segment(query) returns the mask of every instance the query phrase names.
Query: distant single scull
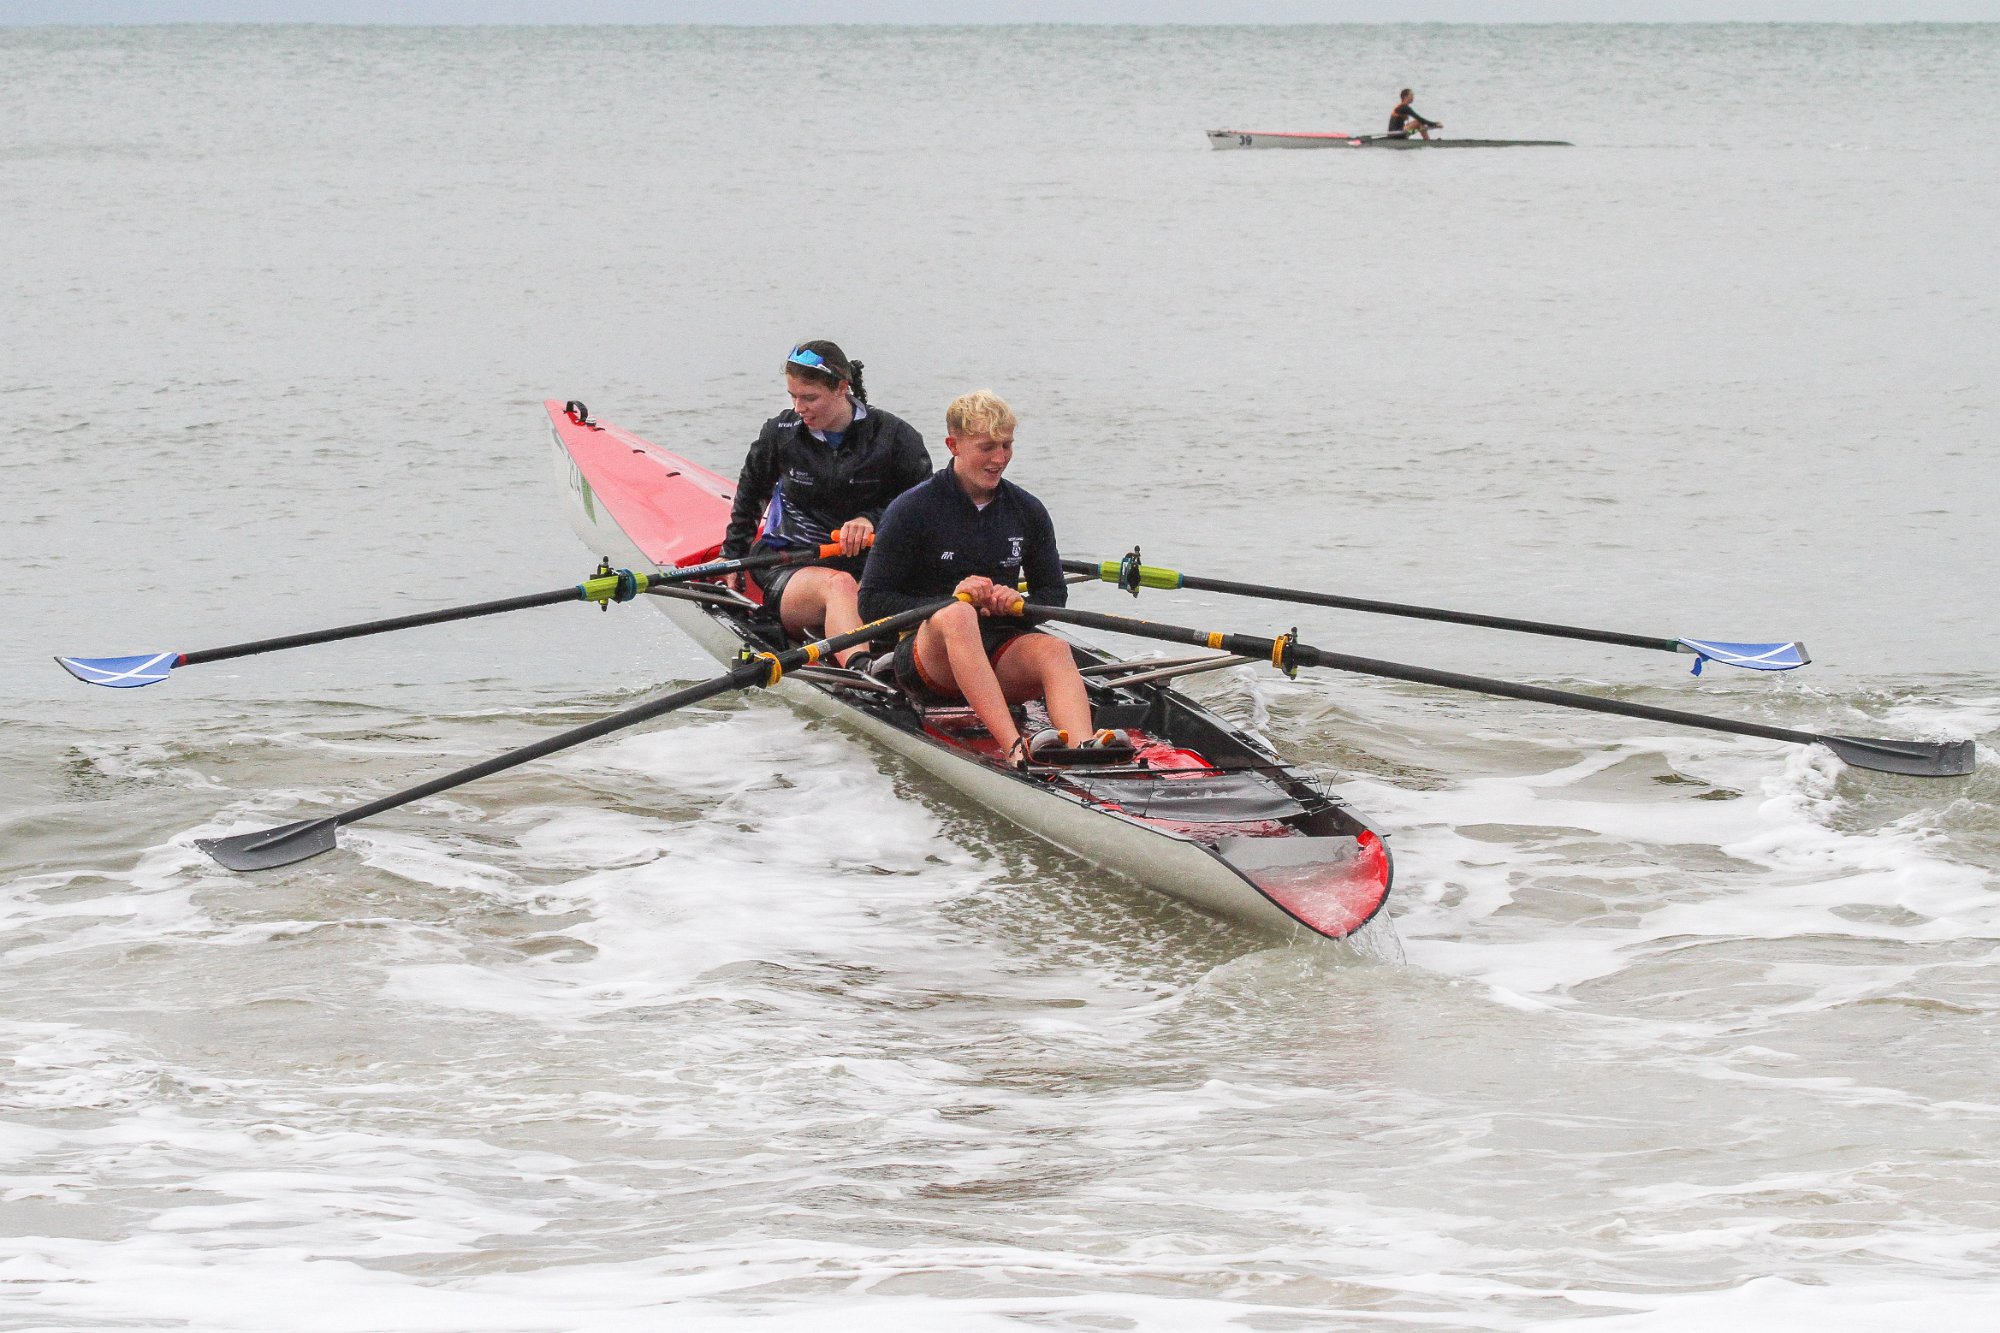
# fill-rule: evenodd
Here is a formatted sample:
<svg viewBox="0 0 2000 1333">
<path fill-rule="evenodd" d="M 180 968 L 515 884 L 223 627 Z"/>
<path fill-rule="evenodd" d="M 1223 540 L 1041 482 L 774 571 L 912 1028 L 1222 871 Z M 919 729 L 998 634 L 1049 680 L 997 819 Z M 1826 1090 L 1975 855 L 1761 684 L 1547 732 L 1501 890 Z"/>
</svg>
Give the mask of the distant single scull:
<svg viewBox="0 0 2000 1333">
<path fill-rule="evenodd" d="M 1428 140 L 1410 135 L 1382 134 L 1355 135 L 1326 132 L 1281 132 L 1220 129 L 1207 132 L 1211 147 L 1217 149 L 1276 148 L 1375 148 L 1396 150 L 1440 148 L 1490 148 L 1544 146 L 1575 146 L 1567 141 L 1480 139 L 1434 137 Z"/>
</svg>

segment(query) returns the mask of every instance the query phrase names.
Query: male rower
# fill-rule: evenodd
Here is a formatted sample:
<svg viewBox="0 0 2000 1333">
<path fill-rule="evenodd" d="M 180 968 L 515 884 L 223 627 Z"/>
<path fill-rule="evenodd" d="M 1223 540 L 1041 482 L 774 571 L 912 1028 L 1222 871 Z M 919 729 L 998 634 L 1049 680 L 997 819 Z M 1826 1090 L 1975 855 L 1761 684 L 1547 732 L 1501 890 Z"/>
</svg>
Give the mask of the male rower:
<svg viewBox="0 0 2000 1333">
<path fill-rule="evenodd" d="M 898 683 L 919 700 L 967 703 L 1013 766 L 1055 757 L 1072 746 L 1121 748 L 1129 743 L 1118 731 L 1093 732 L 1089 698 L 1068 642 L 1036 630 L 1013 614 L 1025 577 L 1029 603 L 1066 605 L 1067 591 L 1050 515 L 1038 499 L 1002 477 L 1013 455 L 1017 419 L 1006 403 L 988 390 L 957 397 L 946 409 L 948 465 L 892 502 L 882 516 L 861 582 L 859 604 L 864 619 L 874 620 L 962 591 L 972 599 L 947 606 L 898 643 L 893 664 Z M 1010 704 L 1043 698 L 1054 726 L 1024 740 L 1015 723 Z"/>
<path fill-rule="evenodd" d="M 1393 136 L 1408 138 L 1412 128 L 1423 140 L 1430 140 L 1429 130 L 1443 128 L 1442 123 L 1429 120 L 1416 111 L 1413 105 L 1413 89 L 1405 88 L 1400 91 L 1400 101 L 1391 111 L 1388 126 L 1389 133 Z"/>
</svg>

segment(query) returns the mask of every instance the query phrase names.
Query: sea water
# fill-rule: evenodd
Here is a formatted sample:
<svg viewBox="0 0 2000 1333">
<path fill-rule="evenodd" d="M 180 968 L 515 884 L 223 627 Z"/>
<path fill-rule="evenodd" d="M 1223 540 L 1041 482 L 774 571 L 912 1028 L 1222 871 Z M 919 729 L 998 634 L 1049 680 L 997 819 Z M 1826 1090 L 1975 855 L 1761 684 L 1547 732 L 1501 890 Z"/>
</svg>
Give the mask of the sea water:
<svg viewBox="0 0 2000 1333">
<path fill-rule="evenodd" d="M 1988 1329 L 2000 1290 L 2000 767 L 1995 335 L 2000 290 L 2000 30 L 1991 26 L 630 29 L 1 29 L 0 510 L 0 1324 L 41 1329 L 607 1330 L 677 1328 Z M 1324 781 L 1391 838 L 1400 962 L 1272 944 L 1054 851 L 845 731 L 762 696 L 725 699 L 347 829 L 335 854 L 257 877 L 218 870 L 191 840 L 336 811 L 714 672 L 651 607 L 564 607 L 184 670 L 142 692 L 89 690 L 49 656 L 191 649 L 574 583 L 594 560 L 560 521 L 540 400 L 564 397 L 727 474 L 781 398 L 782 354 L 803 337 L 837 338 L 943 459 L 942 404 L 991 386 L 1020 412 L 1015 477 L 1050 503 L 1067 556 L 1145 558 L 1193 572 L 1658 635 L 1805 640 L 1816 661 L 1794 676 L 1687 670 L 1689 658 L 1188 593 L 1145 593 L 1142 614 L 1356 652 L 1814 731 L 1982 741 L 1976 777 L 1932 782 L 1845 769 L 1827 752 L 1354 677 L 1237 670 L 1188 687 Z M 1404 85 L 1453 135 L 1574 140 L 1576 148 L 1457 153 L 1211 153 L 1209 128 L 1375 131 Z M 1134 609 L 1102 586 L 1077 605 Z"/>
</svg>

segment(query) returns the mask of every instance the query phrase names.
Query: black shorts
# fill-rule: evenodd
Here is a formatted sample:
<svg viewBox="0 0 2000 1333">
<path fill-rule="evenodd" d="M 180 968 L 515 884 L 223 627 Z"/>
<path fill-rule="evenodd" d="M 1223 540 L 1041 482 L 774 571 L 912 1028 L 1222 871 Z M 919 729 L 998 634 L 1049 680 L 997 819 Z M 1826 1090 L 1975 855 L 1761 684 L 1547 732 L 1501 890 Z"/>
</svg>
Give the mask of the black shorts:
<svg viewBox="0 0 2000 1333">
<path fill-rule="evenodd" d="M 865 557 L 850 558 L 838 557 L 830 560 L 815 561 L 810 564 L 783 565 L 748 571 L 749 576 L 763 593 L 764 605 L 775 614 L 781 605 L 784 588 L 794 574 L 805 568 L 826 567 L 849 573 L 858 581 L 865 563 Z M 769 548 L 759 548 L 758 554 Z"/>
<path fill-rule="evenodd" d="M 937 703 L 963 703 L 963 695 L 955 690 L 947 689 L 932 681 L 922 670 L 916 658 L 916 632 L 911 632 L 900 639 L 894 651 L 894 674 L 896 682 L 904 691 L 920 702 Z M 981 618 L 982 645 L 990 661 L 997 665 L 1003 655 L 1018 639 L 1035 631 L 1032 626 L 1015 619 Z"/>
</svg>

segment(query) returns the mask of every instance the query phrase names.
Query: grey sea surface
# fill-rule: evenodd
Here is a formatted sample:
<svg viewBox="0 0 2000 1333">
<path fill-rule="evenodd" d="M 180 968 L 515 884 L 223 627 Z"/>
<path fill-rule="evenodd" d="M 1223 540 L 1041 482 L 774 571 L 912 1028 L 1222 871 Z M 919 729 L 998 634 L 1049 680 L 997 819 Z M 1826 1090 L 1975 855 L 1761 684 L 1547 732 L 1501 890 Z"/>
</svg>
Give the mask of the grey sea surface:
<svg viewBox="0 0 2000 1333">
<path fill-rule="evenodd" d="M 2000 332 L 2000 29 L 1993 26 L 1417 26 L 1309 28 L 0 29 L 0 608 L 0 1325 L 41 1329 L 1235 1328 L 1984 1330 L 2000 1297 L 2000 826 L 1996 355 Z M 648 607 L 560 608 L 183 670 L 145 691 L 90 690 L 49 655 L 187 650 L 573 583 L 592 561 L 560 519 L 540 401 L 565 398 L 727 474 L 781 398 L 785 349 L 819 335 L 863 358 L 872 397 L 942 444 L 943 403 L 985 385 L 1019 409 L 1015 478 L 1048 501 L 1068 556 L 1144 555 L 1190 572 L 1659 635 L 1805 640 L 1816 661 L 1793 676 L 1687 670 L 1688 658 L 1190 593 L 1146 593 L 1143 614 L 1385 657 L 1817 731 L 1980 741 L 1977 775 L 1936 783 L 1853 771 L 1815 750 L 1345 676 L 1236 671 L 1190 688 L 1318 774 L 1391 838 L 1401 963 L 1264 941 L 1116 879 L 995 819 L 849 733 L 762 696 L 720 701 L 351 828 L 333 855 L 253 878 L 213 867 L 192 839 L 336 811 L 714 672 Z M 1211 152 L 1209 128 L 1377 130 L 1401 85 L 1454 135 L 1575 140 L 1576 148 L 1459 153 Z"/>
</svg>

